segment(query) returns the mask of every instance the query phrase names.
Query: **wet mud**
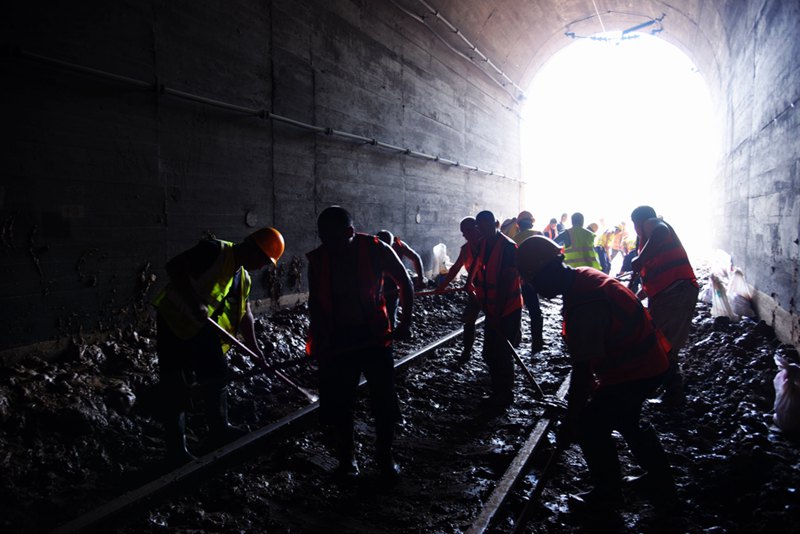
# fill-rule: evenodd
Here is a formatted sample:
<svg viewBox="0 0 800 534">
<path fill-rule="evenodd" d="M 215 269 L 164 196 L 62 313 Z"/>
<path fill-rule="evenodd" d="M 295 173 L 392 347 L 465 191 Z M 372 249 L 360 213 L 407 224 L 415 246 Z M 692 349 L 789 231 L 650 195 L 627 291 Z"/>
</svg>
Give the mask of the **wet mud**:
<svg viewBox="0 0 800 534">
<path fill-rule="evenodd" d="M 357 446 L 362 475 L 356 482 L 333 479 L 334 463 L 328 441 L 316 426 L 268 444 L 259 455 L 135 517 L 117 530 L 123 532 L 211 531 L 323 532 L 464 532 L 471 526 L 498 480 L 544 410 L 522 373 L 517 373 L 514 406 L 503 414 L 486 413 L 479 408 L 480 397 L 489 393 L 488 373 L 480 357 L 480 333 L 471 360 L 462 366 L 455 362 L 462 348 L 459 340 L 400 373 L 397 379 L 404 417 L 396 439 L 396 456 L 404 471 L 398 484 L 388 485 L 379 479 L 372 456 L 374 435 L 366 392 L 361 394 L 357 422 Z M 766 324 L 747 319 L 734 323 L 712 318 L 708 304 L 698 305 L 690 339 L 682 354 L 688 401 L 680 410 L 669 410 L 654 402 L 646 405 L 645 416 L 657 428 L 675 471 L 680 505 L 668 510 L 659 509 L 647 496 L 628 494 L 620 513 L 599 518 L 576 514 L 567 505 L 567 495 L 591 487 L 580 450 L 574 445 L 560 456 L 526 527 L 527 532 L 795 532 L 800 514 L 800 440 L 781 433 L 772 423 L 774 354 L 798 362 L 797 352 L 779 342 Z M 5 532 L 44 532 L 164 473 L 154 330 L 126 330 L 99 344 L 74 344 L 56 362 L 30 358 L 0 370 L 0 496 L 4 507 L 0 527 Z M 275 378 L 261 375 L 234 379 L 229 388 L 232 421 L 253 431 L 305 405 L 302 398 Z M 257 319 L 257 335 L 270 361 L 304 386 L 314 387 L 313 364 L 304 359 L 303 350 L 308 318 L 302 306 Z M 546 349 L 532 358 L 526 313 L 521 354 L 545 392 L 552 395 L 570 369 L 560 338 L 560 304 L 544 301 Z M 397 358 L 455 329 L 463 306 L 463 294 L 420 298 L 415 314 L 417 340 L 397 346 Z M 534 458 L 531 472 L 511 497 L 492 531 L 507 532 L 551 451 L 552 433 Z M 189 411 L 188 446 L 196 455 L 209 451 L 202 405 Z M 231 352 L 232 375 L 242 377 L 253 367 L 247 358 Z M 624 474 L 636 474 L 636 466 L 621 440 L 619 450 Z"/>
</svg>

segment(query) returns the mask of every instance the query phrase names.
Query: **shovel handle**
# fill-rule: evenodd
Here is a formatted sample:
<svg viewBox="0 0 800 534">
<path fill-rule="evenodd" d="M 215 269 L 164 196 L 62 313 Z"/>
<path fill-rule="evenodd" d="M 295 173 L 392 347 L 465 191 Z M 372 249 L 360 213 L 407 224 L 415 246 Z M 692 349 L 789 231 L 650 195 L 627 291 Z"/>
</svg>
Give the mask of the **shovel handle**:
<svg viewBox="0 0 800 534">
<path fill-rule="evenodd" d="M 206 320 L 234 346 L 238 349 L 247 354 L 256 361 L 263 363 L 263 359 L 226 330 L 209 316 Z M 303 394 L 311 403 L 318 401 L 318 396 L 305 388 L 301 387 L 284 374 L 276 369 L 271 370 L 281 380 Z"/>
</svg>

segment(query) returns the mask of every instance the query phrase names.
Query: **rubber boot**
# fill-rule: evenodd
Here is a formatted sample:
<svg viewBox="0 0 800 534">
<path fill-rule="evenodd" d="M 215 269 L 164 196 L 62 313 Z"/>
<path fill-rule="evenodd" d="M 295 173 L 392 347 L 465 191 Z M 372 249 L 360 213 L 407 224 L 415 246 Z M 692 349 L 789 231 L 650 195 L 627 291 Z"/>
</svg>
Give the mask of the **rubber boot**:
<svg viewBox="0 0 800 534">
<path fill-rule="evenodd" d="M 359 468 L 355 456 L 355 452 L 354 437 L 352 428 L 345 428 L 341 427 L 333 429 L 333 438 L 336 457 L 338 464 L 334 472 L 335 476 L 342 478 L 352 478 L 359 476 Z"/>
<path fill-rule="evenodd" d="M 635 492 L 645 494 L 660 502 L 668 503 L 674 500 L 676 496 L 676 489 L 667 457 L 655 429 L 648 425 L 634 438 L 626 436 L 631 452 L 639 465 L 647 472 L 643 475 L 625 477 L 623 480 L 625 487 Z"/>
<path fill-rule="evenodd" d="M 176 467 L 187 463 L 197 458 L 188 452 L 185 434 L 185 412 L 178 412 L 169 416 L 165 422 L 165 431 L 166 461 L 169 466 Z"/>
<path fill-rule="evenodd" d="M 463 348 L 461 354 L 457 360 L 457 363 L 463 365 L 470 360 L 475 340 L 476 330 L 475 323 L 472 324 L 465 324 L 463 334 Z"/>
<path fill-rule="evenodd" d="M 397 481 L 401 471 L 400 466 L 395 461 L 392 452 L 392 447 L 394 432 L 393 425 L 385 428 L 376 428 L 376 461 L 380 475 L 384 482 L 389 483 L 393 483 Z"/>
<path fill-rule="evenodd" d="M 210 389 L 205 396 L 205 405 L 207 421 L 209 428 L 209 441 L 211 445 L 216 447 L 237 439 L 247 434 L 247 431 L 241 428 L 230 425 L 228 415 L 227 387 Z"/>
</svg>

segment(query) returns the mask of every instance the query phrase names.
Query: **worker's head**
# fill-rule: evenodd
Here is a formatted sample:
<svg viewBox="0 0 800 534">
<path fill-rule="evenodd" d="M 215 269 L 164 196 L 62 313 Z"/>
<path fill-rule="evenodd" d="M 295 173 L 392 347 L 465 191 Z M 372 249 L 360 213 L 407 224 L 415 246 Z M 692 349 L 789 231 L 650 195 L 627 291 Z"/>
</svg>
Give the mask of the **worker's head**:
<svg viewBox="0 0 800 534">
<path fill-rule="evenodd" d="M 517 223 L 520 231 L 527 230 L 532 228 L 535 220 L 532 214 L 528 211 L 521 211 L 517 217 Z"/>
<path fill-rule="evenodd" d="M 509 219 L 505 219 L 500 226 L 500 231 L 504 234 L 509 237 L 513 237 L 516 233 L 517 226 L 516 225 L 517 222 L 516 219 L 511 218 Z"/>
<path fill-rule="evenodd" d="M 285 249 L 285 242 L 281 233 L 277 229 L 269 227 L 258 230 L 247 237 L 254 242 L 267 259 L 275 265 L 283 254 Z"/>
<path fill-rule="evenodd" d="M 469 243 L 473 243 L 477 242 L 480 238 L 480 234 L 478 230 L 477 225 L 475 218 L 471 217 L 466 217 L 461 220 L 460 225 L 460 230 L 463 236 Z"/>
<path fill-rule="evenodd" d="M 382 229 L 375 235 L 379 240 L 391 246 L 394 240 L 393 234 L 389 230 Z"/>
<path fill-rule="evenodd" d="M 564 257 L 561 247 L 553 241 L 543 236 L 537 235 L 525 239 L 519 246 L 517 253 L 517 265 L 520 276 L 540 294 L 546 298 L 553 298 L 562 292 L 561 280 L 566 269 L 562 261 Z"/>
<path fill-rule="evenodd" d="M 571 218 L 572 226 L 575 227 L 583 227 L 584 222 L 584 218 L 583 214 L 579 212 L 576 212 L 572 214 Z"/>
<path fill-rule="evenodd" d="M 350 242 L 355 234 L 353 220 L 349 212 L 340 206 L 330 206 L 322 211 L 317 220 L 318 234 L 324 246 L 339 247 Z"/>
<path fill-rule="evenodd" d="M 560 218 L 560 222 L 563 224 L 567 220 L 568 216 L 568 214 L 563 212 Z"/>
<path fill-rule="evenodd" d="M 596 233 L 599 227 L 598 228 L 598 224 L 593 222 L 588 225 L 587 224 L 587 229 L 592 232 L 595 233 Z"/>
<path fill-rule="evenodd" d="M 636 207 L 632 212 L 631 216 L 637 236 L 644 237 L 644 223 L 649 220 L 657 217 L 655 210 L 651 207 L 646 205 Z"/>
<path fill-rule="evenodd" d="M 549 225 L 554 228 L 555 228 L 558 222 L 555 218 L 551 218 L 549 222 Z"/>
<path fill-rule="evenodd" d="M 495 235 L 498 230 L 498 225 L 494 215 L 491 211 L 485 210 L 476 215 L 476 224 L 481 238 L 487 238 Z"/>
</svg>

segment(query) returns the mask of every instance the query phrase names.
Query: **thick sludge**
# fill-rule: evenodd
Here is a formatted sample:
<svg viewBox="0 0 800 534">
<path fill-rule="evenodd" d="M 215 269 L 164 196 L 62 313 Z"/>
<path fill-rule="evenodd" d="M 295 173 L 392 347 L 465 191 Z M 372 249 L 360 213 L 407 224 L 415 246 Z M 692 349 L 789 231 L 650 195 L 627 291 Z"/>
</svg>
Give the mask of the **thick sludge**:
<svg viewBox="0 0 800 534">
<path fill-rule="evenodd" d="M 488 392 L 488 377 L 480 356 L 480 334 L 473 359 L 462 368 L 455 364 L 461 345 L 455 342 L 402 373 L 397 382 L 405 417 L 396 441 L 397 456 L 404 469 L 399 485 L 384 488 L 373 474 L 371 427 L 367 401 L 360 403 L 358 452 L 364 477 L 359 483 L 341 484 L 330 479 L 333 460 L 324 439 L 316 428 L 267 445 L 263 454 L 134 519 L 121 531 L 139 532 L 172 530 L 297 532 L 302 531 L 373 531 L 457 532 L 467 530 L 512 457 L 543 411 L 521 373 L 517 374 L 515 406 L 501 417 L 481 416 L 476 408 L 480 397 Z M 699 303 L 690 340 L 683 354 L 688 401 L 681 411 L 668 413 L 653 403 L 645 411 L 659 432 L 676 470 L 682 506 L 664 515 L 646 499 L 630 495 L 621 515 L 612 524 L 602 525 L 568 511 L 566 495 L 589 487 L 581 452 L 573 445 L 559 461 L 527 528 L 532 532 L 580 532 L 598 530 L 686 532 L 791 532 L 800 513 L 798 444 L 776 430 L 771 421 L 776 351 L 797 362 L 796 351 L 777 342 L 770 328 L 746 318 L 736 324 L 711 319 L 708 305 Z M 40 531 L 54 527 L 163 473 L 153 332 L 130 331 L 93 345 L 78 344 L 52 364 L 32 358 L 3 369 L 0 379 L 0 477 L 5 513 L 0 521 L 6 531 Z M 258 376 L 231 385 L 231 419 L 253 430 L 302 406 L 304 400 L 273 378 Z M 258 322 L 258 336 L 274 364 L 301 359 L 307 319 L 303 307 L 278 312 Z M 522 353 L 546 393 L 553 393 L 570 368 L 560 341 L 559 302 L 544 303 L 547 348 L 532 361 L 524 338 Z M 455 328 L 463 294 L 420 298 L 416 319 L 419 346 Z M 547 446 L 534 457 L 534 470 L 511 498 L 494 530 L 507 531 L 550 451 Z M 189 420 L 190 449 L 205 453 L 203 410 L 195 409 Z M 303 362 L 284 371 L 306 385 L 314 385 L 310 365 Z M 636 472 L 623 444 L 620 445 L 625 475 Z M 245 358 L 232 355 L 232 363 L 243 373 L 251 366 Z M 402 344 L 397 353 L 404 354 L 411 344 Z"/>
</svg>

